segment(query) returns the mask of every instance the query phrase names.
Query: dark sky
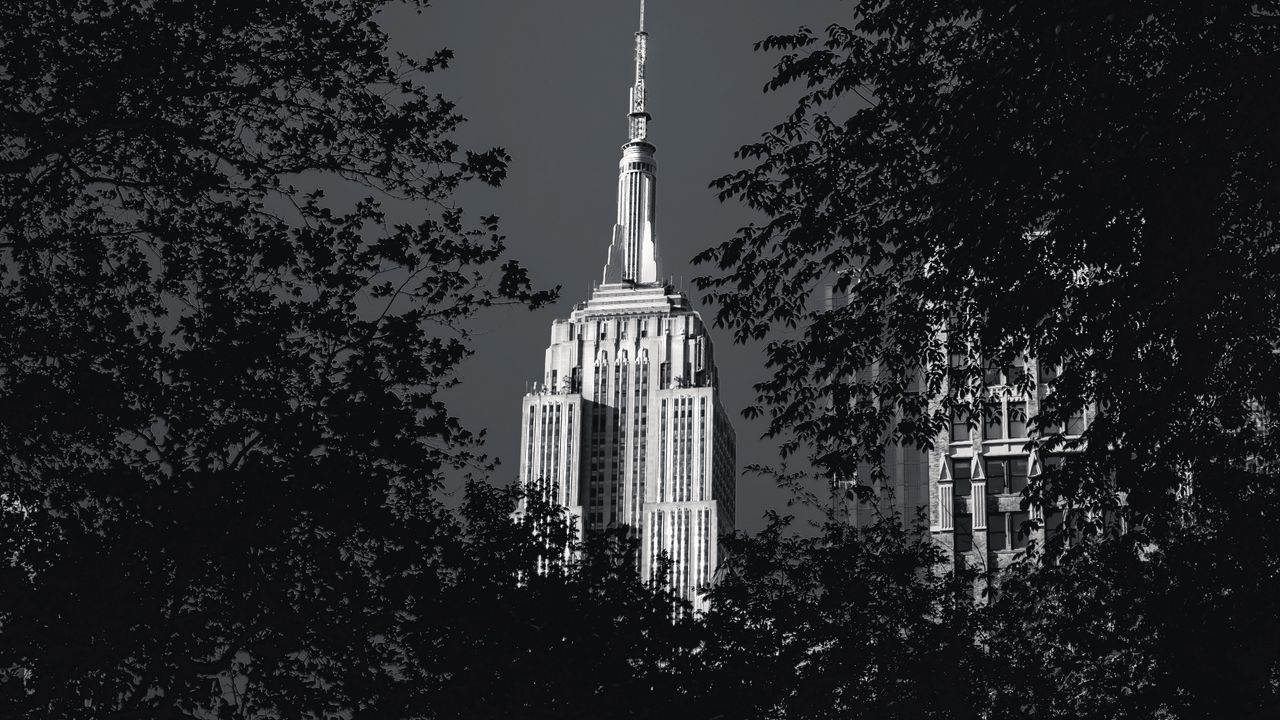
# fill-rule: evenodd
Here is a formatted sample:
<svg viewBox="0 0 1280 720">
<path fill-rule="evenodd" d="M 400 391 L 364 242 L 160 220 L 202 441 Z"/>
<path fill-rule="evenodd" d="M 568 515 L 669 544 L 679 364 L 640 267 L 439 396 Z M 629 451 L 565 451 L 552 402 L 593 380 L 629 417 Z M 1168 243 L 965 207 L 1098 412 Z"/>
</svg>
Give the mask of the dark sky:
<svg viewBox="0 0 1280 720">
<path fill-rule="evenodd" d="M 563 286 L 557 306 L 537 313 L 504 309 L 480 317 L 474 357 L 466 363 L 451 406 L 474 429 L 487 428 L 486 451 L 501 460 L 497 480 L 513 479 L 518 469 L 519 409 L 527 381 L 539 378 L 553 318 L 566 316 L 600 276 L 612 230 L 620 146 L 626 139 L 626 117 L 639 0 L 439 0 L 420 15 L 397 12 L 386 17 L 397 46 L 422 55 L 444 45 L 456 52 L 456 63 L 436 79 L 437 86 L 469 120 L 459 139 L 464 146 L 502 146 L 514 157 L 509 177 L 501 189 L 466 192 L 458 201 L 471 213 L 500 215 L 511 251 L 543 286 Z M 708 323 L 715 316 L 688 280 L 707 271 L 693 269 L 689 261 L 696 253 L 731 236 L 752 217 L 737 203 L 720 204 L 708 183 L 739 166 L 732 153 L 783 118 L 791 108 L 791 95 L 763 94 L 776 55 L 753 52 L 752 42 L 805 24 L 819 30 L 848 12 L 838 0 L 648 0 L 650 140 L 658 147 L 658 240 L 666 274 L 680 278 Z M 751 385 L 765 375 L 759 347 L 735 346 L 724 330 L 712 330 L 720 372 L 722 397 L 738 434 L 738 466 L 777 460 L 772 443 L 759 441 L 764 426 L 744 420 L 739 413 L 752 399 Z M 787 495 L 762 478 L 739 477 L 737 525 L 743 529 L 759 528 L 766 508 L 784 509 Z"/>
</svg>

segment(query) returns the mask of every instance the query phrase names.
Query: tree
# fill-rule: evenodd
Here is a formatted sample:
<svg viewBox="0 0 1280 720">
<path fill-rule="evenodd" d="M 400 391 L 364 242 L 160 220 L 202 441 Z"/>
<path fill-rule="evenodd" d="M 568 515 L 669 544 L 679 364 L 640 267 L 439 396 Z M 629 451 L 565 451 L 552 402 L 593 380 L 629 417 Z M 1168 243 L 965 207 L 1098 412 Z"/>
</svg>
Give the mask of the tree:
<svg viewBox="0 0 1280 720">
<path fill-rule="evenodd" d="M 477 718 L 569 718 L 606 714 L 611 717 L 666 718 L 688 716 L 690 700 L 701 679 L 681 672 L 706 637 L 688 605 L 664 583 L 643 584 L 637 572 L 640 542 L 624 527 L 576 538 L 566 511 L 536 484 L 503 491 L 473 483 L 464 508 L 463 553 L 455 582 L 449 584 L 442 604 L 452 609 L 443 612 L 433 648 L 448 676 L 428 702 L 436 717 Z M 519 523 L 510 522 L 510 514 L 522 499 Z"/>
<path fill-rule="evenodd" d="M 999 583 L 975 627 L 985 654 L 974 677 L 990 695 L 977 705 L 993 718 L 1024 714 L 1069 717 L 1263 717 L 1275 713 L 1274 535 L 1276 444 L 1271 418 L 1277 405 L 1280 324 L 1277 143 L 1277 3 L 917 3 L 854 1 L 852 23 L 768 38 L 757 47 L 784 53 L 766 89 L 804 87 L 794 113 L 739 154 L 754 165 L 718 180 L 722 198 L 741 200 L 767 218 L 699 256 L 718 270 L 699 281 L 739 340 L 767 337 L 781 326 L 800 330 L 768 344 L 772 377 L 758 385 L 758 405 L 791 452 L 807 445 L 817 466 L 837 478 L 854 477 L 859 463 L 880 464 L 886 442 L 930 447 L 953 414 L 982 414 L 985 364 L 1005 366 L 1022 353 L 1061 369 L 1037 418 L 1031 444 L 1045 451 L 1076 450 L 1071 460 L 1031 481 L 1027 500 L 1041 506 L 1062 502 L 1100 512 L 1074 513 L 1056 557 L 1034 556 Z M 1056 431 L 1085 406 L 1101 411 L 1077 444 Z M 829 283 L 849 300 L 828 311 L 810 309 L 816 288 Z M 1108 534 L 1108 510 L 1118 510 L 1124 533 Z"/>
<path fill-rule="evenodd" d="M 471 221 L 450 200 L 462 183 L 500 183 L 509 159 L 502 150 L 463 151 L 449 138 L 463 118 L 426 83 L 452 56 L 445 49 L 423 59 L 390 53 L 378 16 L 383 0 L 267 1 L 248 8 L 238 3 L 10 3 L 0 10 L 0 208 L 0 547 L 6 548 L 0 571 L 0 703 L 6 717 L 295 717 L 342 714 L 413 718 L 426 712 L 417 701 L 440 671 L 412 640 L 416 619 L 430 616 L 458 528 L 432 494 L 447 468 L 482 467 L 475 440 L 440 399 L 468 350 L 466 322 L 484 307 L 506 303 L 536 307 L 554 294 L 533 289 L 520 265 L 506 259 L 495 217 Z M 355 202 L 328 201 L 325 192 L 355 190 L 368 196 Z"/>
<path fill-rule="evenodd" d="M 1023 714 L 1048 718 L 1271 718 L 1280 713 L 1280 614 L 1273 599 L 1280 590 L 1280 560 L 1274 516 L 1276 485 L 1251 485 L 1221 476 L 1178 510 L 1142 534 L 1161 540 L 1138 545 L 1100 536 L 1082 537 L 1052 565 L 1024 562 L 1005 575 L 981 617 L 983 645 L 994 672 L 983 675 L 989 689 L 989 717 L 1005 717 Z"/>
<path fill-rule="evenodd" d="M 892 515 L 861 531 L 839 521 L 827 521 L 817 533 L 798 534 L 789 527 L 791 519 L 773 516 L 767 529 L 751 537 L 740 533 L 732 539 L 720 582 L 711 591 L 712 606 L 706 619 L 707 647 L 698 658 L 699 681 L 710 690 L 705 714 L 739 718 L 975 718 L 981 699 L 980 659 L 974 640 L 972 578 L 941 571 L 942 551 L 925 535 L 905 531 L 901 519 Z"/>
<path fill-rule="evenodd" d="M 851 24 L 767 38 L 757 48 L 785 52 L 767 89 L 805 87 L 794 114 L 739 154 L 756 165 L 720 178 L 721 197 L 739 199 L 768 218 L 698 257 L 719 270 L 699 281 L 739 339 L 763 337 L 777 326 L 803 325 L 802 335 L 768 344 L 772 377 L 759 385 L 759 412 L 770 412 L 772 430 L 822 449 L 817 461 L 827 471 L 850 478 L 858 462 L 879 462 L 884 441 L 927 446 L 954 412 L 980 413 L 983 361 L 1005 364 L 1021 352 L 1063 368 L 1036 423 L 1040 446 L 1059 450 L 1065 441 L 1053 430 L 1086 405 L 1105 411 L 1087 432 L 1069 476 L 1050 472 L 1033 490 L 1042 502 L 1063 494 L 1079 504 L 1106 505 L 1122 490 L 1135 516 L 1169 507 L 1179 489 L 1229 467 L 1242 471 L 1251 459 L 1277 459 L 1276 437 L 1258 431 L 1280 398 L 1280 330 L 1277 159 L 1277 4 L 1273 2 L 1190 4 L 1150 2 L 1010 5 L 982 0 L 941 4 L 855 1 Z M 849 302 L 828 313 L 806 309 L 816 287 L 829 281 Z"/>
</svg>

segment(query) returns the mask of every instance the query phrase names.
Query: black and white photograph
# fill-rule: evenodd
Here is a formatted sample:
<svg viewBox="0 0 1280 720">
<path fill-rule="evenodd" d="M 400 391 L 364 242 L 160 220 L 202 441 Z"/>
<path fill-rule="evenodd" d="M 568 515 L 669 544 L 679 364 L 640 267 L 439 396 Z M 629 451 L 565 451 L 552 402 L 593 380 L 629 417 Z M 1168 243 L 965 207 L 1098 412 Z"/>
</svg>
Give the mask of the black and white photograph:
<svg viewBox="0 0 1280 720">
<path fill-rule="evenodd" d="M 1079 0 L 12 0 L 0 4 L 0 720 L 1130 720 L 1280 720 L 1280 188 L 1280 1 Z"/>
</svg>

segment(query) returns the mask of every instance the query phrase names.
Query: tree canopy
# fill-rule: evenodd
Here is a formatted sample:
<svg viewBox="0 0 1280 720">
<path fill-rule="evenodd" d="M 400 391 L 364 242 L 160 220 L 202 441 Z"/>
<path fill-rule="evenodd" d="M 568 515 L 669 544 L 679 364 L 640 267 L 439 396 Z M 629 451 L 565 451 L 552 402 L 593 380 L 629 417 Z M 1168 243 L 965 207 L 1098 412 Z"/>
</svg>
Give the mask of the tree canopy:
<svg viewBox="0 0 1280 720">
<path fill-rule="evenodd" d="M 14 717 L 311 716 L 359 710 L 379 716 L 411 716 L 430 648 L 411 644 L 413 619 L 427 615 L 447 574 L 441 560 L 459 535 L 434 493 L 446 468 L 482 467 L 474 436 L 451 415 L 441 396 L 468 350 L 467 322 L 484 307 L 504 303 L 538 307 L 554 294 L 534 289 L 520 266 L 507 258 L 496 217 L 467 217 L 451 198 L 464 182 L 501 182 L 509 159 L 503 149 L 463 150 L 450 137 L 463 118 L 428 82 L 452 55 L 406 56 L 390 51 L 376 0 L 259 3 L 9 3 L 0 12 L 0 300 L 0 545 L 4 549 L 0 619 L 3 714 Z M 362 200 L 328 200 L 355 188 Z"/>
<path fill-rule="evenodd" d="M 973 639 L 976 629 L 971 576 L 942 571 L 943 552 L 929 537 L 908 531 L 902 517 L 885 516 L 871 527 L 859 530 L 837 519 L 824 523 L 816 532 L 797 532 L 792 519 L 772 515 L 766 528 L 753 536 L 737 535 L 728 544 L 728 558 L 722 565 L 723 580 L 711 590 L 711 608 L 705 618 L 707 645 L 689 675 L 691 682 L 705 685 L 706 715 L 739 718 L 981 718 L 983 683 L 973 681 L 983 668 L 981 654 Z"/>
<path fill-rule="evenodd" d="M 720 196 L 740 200 L 767 217 L 699 257 L 717 268 L 699 283 L 721 307 L 716 319 L 742 338 L 761 338 L 780 326 L 803 326 L 799 337 L 773 340 L 768 347 L 773 376 L 759 385 L 759 411 L 770 413 L 772 429 L 820 449 L 820 466 L 848 478 L 858 462 L 878 461 L 884 441 L 927 446 L 955 411 L 979 414 L 984 361 L 1004 365 L 1023 353 L 1062 370 L 1038 419 L 1040 446 L 1062 448 L 1056 428 L 1085 406 L 1103 411 L 1087 432 L 1071 474 L 1054 488 L 1080 502 L 1107 503 L 1117 489 L 1127 493 L 1130 512 L 1166 507 L 1176 488 L 1276 456 L 1275 438 L 1260 431 L 1278 399 L 1280 251 L 1274 232 L 1280 200 L 1277 194 L 1277 5 L 1271 2 L 1015 4 L 971 0 L 957 3 L 853 2 L 851 23 L 771 37 L 757 47 L 783 53 L 767 89 L 803 88 L 791 116 L 738 154 L 755 164 L 719 179 Z M 827 282 L 848 300 L 830 312 L 811 310 L 816 289 Z"/>
<path fill-rule="evenodd" d="M 716 181 L 722 199 L 741 201 L 764 217 L 697 258 L 713 267 L 699 282 L 739 340 L 766 339 L 770 372 L 751 411 L 765 414 L 790 453 L 804 450 L 827 478 L 852 479 L 865 464 L 880 465 L 890 442 L 931 449 L 955 414 L 981 422 L 992 389 L 984 373 L 1026 355 L 1056 372 L 1017 380 L 1015 393 L 1047 381 L 1050 391 L 1033 421 L 1030 446 L 1046 452 L 1072 451 L 1070 460 L 1031 480 L 1024 502 L 1119 510 L 1130 523 L 1108 526 L 1105 513 L 1074 513 L 1081 526 L 1060 535 L 1054 556 L 1029 555 L 1007 572 L 984 578 L 972 639 L 979 651 L 955 657 L 977 688 L 954 708 L 987 717 L 1273 717 L 1277 709 L 1276 579 L 1274 467 L 1280 458 L 1271 419 L 1277 404 L 1280 270 L 1277 107 L 1280 6 L 1263 3 L 931 3 L 853 0 L 850 22 L 769 37 L 756 48 L 781 55 L 766 90 L 798 90 L 796 110 L 737 155 L 747 166 Z M 1097 414 L 1079 440 L 1061 433 L 1071 416 L 1087 407 Z M 813 612 L 787 627 L 798 638 L 824 615 Z M 829 309 L 815 301 L 824 285 L 845 298 Z M 836 666 L 850 670 L 874 649 L 865 648 Z"/>
</svg>

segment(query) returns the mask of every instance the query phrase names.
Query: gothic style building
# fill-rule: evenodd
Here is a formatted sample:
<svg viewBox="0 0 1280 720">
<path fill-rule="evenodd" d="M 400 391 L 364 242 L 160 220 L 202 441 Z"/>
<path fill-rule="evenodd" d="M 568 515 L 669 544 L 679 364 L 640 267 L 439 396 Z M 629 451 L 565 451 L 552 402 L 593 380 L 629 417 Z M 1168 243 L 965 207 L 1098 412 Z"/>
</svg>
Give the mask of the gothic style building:
<svg viewBox="0 0 1280 720">
<path fill-rule="evenodd" d="M 733 531 L 735 507 L 735 435 L 720 401 L 712 344 L 702 321 L 687 297 L 662 280 L 655 227 L 656 148 L 646 140 L 649 115 L 645 109 L 646 37 L 642 2 L 640 31 L 636 33 L 636 70 L 629 111 L 629 141 L 622 148 L 617 197 L 617 214 L 602 279 L 587 302 L 576 305 L 570 316 L 553 322 L 542 381 L 523 400 L 519 479 L 524 483 L 547 481 L 584 531 L 627 525 L 642 541 L 641 576 L 652 579 L 663 556 L 671 559 L 671 584 L 698 607 L 705 605 L 697 590 L 711 582 L 718 560 L 717 536 Z"/>
<path fill-rule="evenodd" d="M 918 515 L 923 511 L 930 536 L 945 550 L 953 563 L 985 571 L 1005 568 L 1033 541 L 1041 545 L 1062 527 L 1062 510 L 1024 507 L 1022 494 L 1030 479 L 1040 475 L 1047 466 L 1061 463 L 1071 450 L 1048 455 L 1027 448 L 1031 419 L 1037 415 L 1048 391 L 1046 383 L 1056 376 L 1056 370 L 1032 359 L 1019 359 L 1007 367 L 986 366 L 987 410 L 985 417 L 972 424 L 967 417 L 954 417 L 949 428 L 936 437 L 932 451 L 897 445 L 885 447 L 886 484 L 872 487 L 875 496 L 869 501 L 842 503 L 848 521 L 860 527 L 874 523 L 880 517 L 896 511 L 910 530 L 915 528 Z M 1062 432 L 1069 439 L 1078 438 L 1092 417 L 1093 410 L 1071 417 Z M 1033 374 L 1037 384 L 1030 394 L 1015 389 L 1024 374 Z"/>
<path fill-rule="evenodd" d="M 1002 570 L 1032 541 L 1041 544 L 1061 528 L 1063 516 L 1060 509 L 1044 511 L 1023 505 L 1022 493 L 1030 479 L 1042 474 L 1046 466 L 1062 462 L 1064 452 L 1048 456 L 1027 448 L 1030 420 L 1037 415 L 1048 391 L 1047 384 L 1056 374 L 1056 370 L 1033 359 L 1020 359 L 1006 367 L 986 366 L 984 382 L 989 392 L 985 419 L 973 426 L 964 418 L 953 418 L 950 430 L 939 435 L 928 457 L 931 502 L 930 531 L 955 560 L 983 570 Z M 1067 437 L 1079 437 L 1087 423 L 1085 413 L 1070 418 L 1063 432 Z M 1014 389 L 1026 373 L 1035 377 L 1036 386 L 1029 395 Z"/>
<path fill-rule="evenodd" d="M 1028 448 L 1033 422 L 1048 394 L 1048 385 L 1061 370 L 1026 356 L 1003 368 L 986 362 L 984 376 L 986 414 L 980 420 L 957 416 L 936 438 L 930 451 L 895 444 L 884 447 L 885 479 L 880 485 L 869 482 L 869 468 L 859 472 L 859 480 L 873 491 L 870 499 L 858 501 L 846 498 L 847 482 L 832 483 L 832 510 L 856 527 L 868 527 L 882 517 L 897 514 L 908 529 L 926 532 L 946 551 L 952 563 L 986 571 L 1006 568 L 1031 542 L 1041 545 L 1061 529 L 1064 518 L 1062 509 L 1024 507 L 1022 493 L 1031 479 L 1071 456 L 1075 450 L 1062 450 L 1048 455 Z M 1077 440 L 1097 412 L 1091 408 L 1070 417 L 1062 431 L 1067 440 Z M 824 288 L 824 308 L 831 312 L 838 304 L 830 287 Z M 1019 391 L 1022 379 L 1029 374 L 1036 384 L 1029 394 Z M 874 375 L 880 371 L 875 364 L 867 370 Z"/>
</svg>

